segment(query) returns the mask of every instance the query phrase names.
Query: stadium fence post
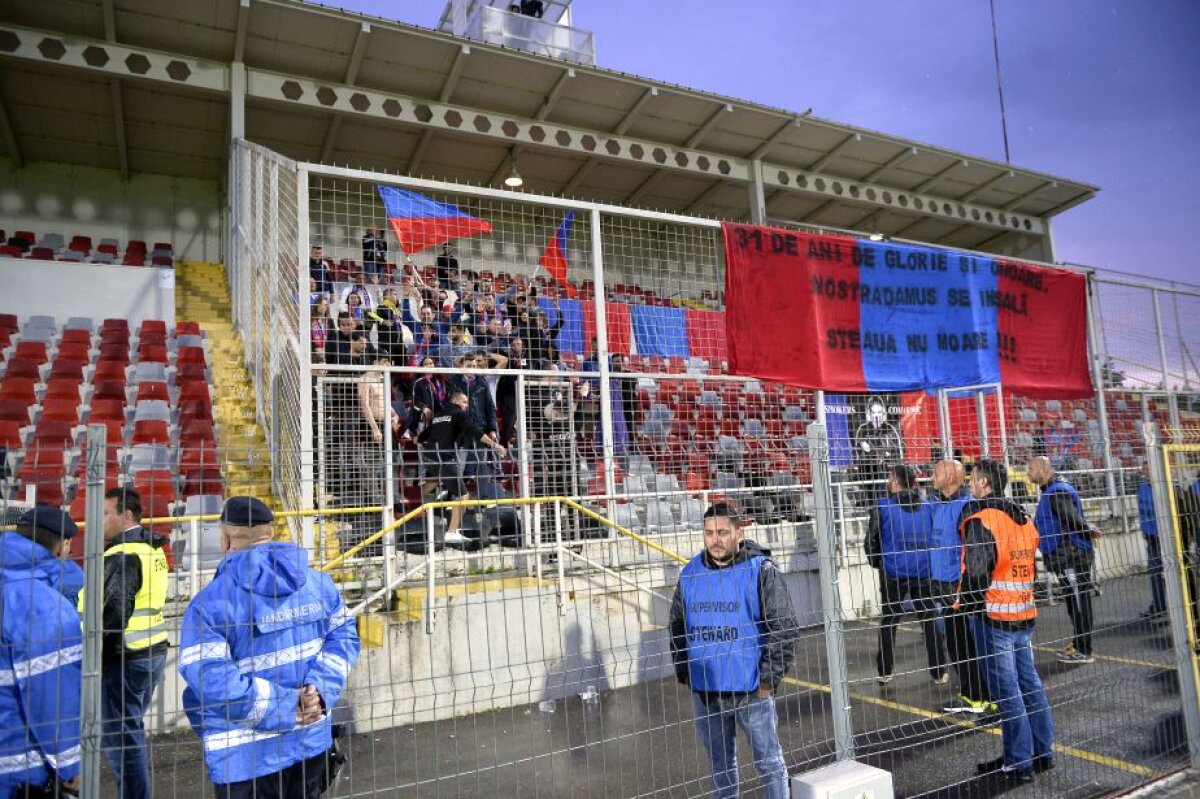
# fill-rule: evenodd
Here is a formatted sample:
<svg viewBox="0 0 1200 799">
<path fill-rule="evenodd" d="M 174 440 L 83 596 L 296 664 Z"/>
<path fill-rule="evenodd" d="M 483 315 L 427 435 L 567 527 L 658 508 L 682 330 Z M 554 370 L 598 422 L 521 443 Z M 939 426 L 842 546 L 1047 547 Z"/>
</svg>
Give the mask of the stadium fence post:
<svg viewBox="0 0 1200 799">
<path fill-rule="evenodd" d="M 1191 767 L 1200 769 L 1200 675 L 1197 671 L 1194 643 L 1191 631 L 1190 605 L 1185 586 L 1184 569 L 1189 568 L 1174 501 L 1175 497 L 1172 485 L 1172 467 L 1167 446 L 1160 440 L 1157 425 L 1151 421 L 1142 424 L 1160 540 L 1162 545 L 1163 574 L 1166 590 L 1167 609 L 1171 625 L 1172 639 Z"/>
<path fill-rule="evenodd" d="M 606 514 L 609 519 L 615 518 L 615 446 L 613 428 L 611 387 L 609 383 L 609 352 L 606 310 L 604 267 L 601 228 L 601 211 L 594 207 L 590 213 L 591 252 L 593 264 L 593 278 L 595 289 L 594 301 L 595 305 L 597 359 L 600 385 L 599 390 L 605 489 L 607 497 Z M 610 559 L 616 561 L 618 549 L 614 546 L 610 550 Z"/>
<path fill-rule="evenodd" d="M 102 660 L 104 587 L 103 566 L 104 538 L 103 530 L 107 428 L 102 425 L 89 425 L 87 432 L 87 452 L 86 479 L 88 488 L 85 509 L 86 530 L 84 560 L 85 574 L 84 587 L 85 597 L 83 624 L 84 642 L 81 694 L 81 763 L 80 786 L 82 799 L 99 799 L 101 771 L 102 694 L 101 677 Z"/>
<path fill-rule="evenodd" d="M 1096 396 L 1097 416 L 1101 431 L 1102 456 L 1105 464 L 1106 484 L 1110 513 L 1116 517 L 1118 505 L 1111 444 L 1111 435 L 1108 422 L 1103 362 L 1097 329 L 1097 321 L 1096 292 L 1094 287 L 1095 275 L 1089 274 L 1086 281 L 1087 291 L 1087 300 L 1086 313 L 1088 344 L 1091 354 L 1091 365 Z M 1125 517 L 1124 508 L 1122 504 L 1120 516 Z"/>
<path fill-rule="evenodd" d="M 383 464 L 375 464 L 374 468 L 382 468 L 384 473 L 384 506 L 380 516 L 380 530 L 390 524 L 394 518 L 395 498 L 395 479 L 393 455 L 394 438 L 391 421 L 392 405 L 392 373 L 390 368 L 383 371 L 384 419 L 381 423 L 383 427 Z M 384 574 L 384 585 L 392 585 L 395 575 L 396 536 L 394 532 L 386 535 L 383 540 Z M 375 498 L 371 497 L 367 501 L 374 502 Z"/>
<path fill-rule="evenodd" d="M 833 513 L 828 435 L 824 425 L 814 422 L 807 427 L 807 434 L 812 473 L 814 500 L 814 532 L 817 543 L 823 617 L 831 694 L 831 709 L 837 761 L 854 759 L 854 736 L 849 695 L 842 605 L 835 545 L 836 528 Z"/>
<path fill-rule="evenodd" d="M 309 338 L 310 323 L 308 304 L 301 301 L 297 322 L 297 333 L 300 339 L 297 343 L 298 369 L 297 389 L 299 404 L 299 496 L 299 510 L 312 510 L 315 506 L 315 489 L 317 482 L 314 472 L 315 465 L 312 420 L 313 416 L 312 369 L 312 348 Z M 309 171 L 301 166 L 296 173 L 296 193 L 297 237 L 294 243 L 297 268 L 297 298 L 309 297 L 309 272 L 302 266 L 309 262 L 310 248 Z M 312 552 L 315 546 L 314 517 L 302 515 L 299 519 L 301 546 Z M 282 451 L 273 454 L 275 461 L 282 461 Z M 390 393 L 385 395 L 390 409 Z"/>
</svg>

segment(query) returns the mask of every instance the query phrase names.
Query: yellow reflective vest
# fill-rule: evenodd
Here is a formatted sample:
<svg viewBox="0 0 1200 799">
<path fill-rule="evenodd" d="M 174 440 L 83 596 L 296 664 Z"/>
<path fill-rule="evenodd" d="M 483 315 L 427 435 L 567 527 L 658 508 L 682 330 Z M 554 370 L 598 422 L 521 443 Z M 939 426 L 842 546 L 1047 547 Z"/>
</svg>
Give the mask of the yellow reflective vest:
<svg viewBox="0 0 1200 799">
<path fill-rule="evenodd" d="M 142 576 L 141 586 L 135 597 L 134 608 L 123 633 L 123 641 L 125 649 L 134 651 L 147 649 L 159 643 L 167 641 L 167 631 L 162 612 L 167 593 L 168 567 L 164 550 L 143 542 L 128 542 L 113 546 L 105 551 L 104 558 L 119 554 L 132 555 L 138 558 Z M 78 609 L 82 615 L 84 608 L 85 592 L 80 591 Z"/>
</svg>

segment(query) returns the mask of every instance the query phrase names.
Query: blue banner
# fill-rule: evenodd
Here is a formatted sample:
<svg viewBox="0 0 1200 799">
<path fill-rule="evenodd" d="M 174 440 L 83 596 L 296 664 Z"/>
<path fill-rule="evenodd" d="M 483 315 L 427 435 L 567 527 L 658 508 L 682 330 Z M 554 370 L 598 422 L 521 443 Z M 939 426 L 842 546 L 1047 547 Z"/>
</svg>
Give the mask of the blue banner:
<svg viewBox="0 0 1200 799">
<path fill-rule="evenodd" d="M 582 304 L 580 300 L 562 299 L 558 301 L 563 320 L 563 326 L 558 335 L 557 346 L 560 352 L 569 353 L 584 353 L 586 344 L 584 320 Z M 538 296 L 537 301 L 540 310 L 547 314 L 548 321 L 552 326 L 557 320 L 557 313 L 551 300 L 543 296 Z"/>
<path fill-rule="evenodd" d="M 643 305 L 632 305 L 631 310 L 631 320 L 638 353 L 642 355 L 676 356 L 687 357 L 690 353 L 688 344 L 685 309 L 680 308 Z"/>
</svg>

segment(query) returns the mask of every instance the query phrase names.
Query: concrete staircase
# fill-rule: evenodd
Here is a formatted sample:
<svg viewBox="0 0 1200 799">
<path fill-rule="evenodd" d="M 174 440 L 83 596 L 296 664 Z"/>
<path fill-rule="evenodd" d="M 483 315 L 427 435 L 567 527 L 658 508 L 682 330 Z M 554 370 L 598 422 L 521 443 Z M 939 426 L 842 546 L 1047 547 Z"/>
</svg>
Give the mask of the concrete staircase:
<svg viewBox="0 0 1200 799">
<path fill-rule="evenodd" d="M 245 367 L 242 337 L 233 328 L 230 296 L 223 266 L 217 263 L 183 262 L 176 267 L 176 318 L 181 321 L 197 321 L 207 333 L 210 346 L 210 365 L 214 389 L 214 419 L 219 429 L 220 464 L 225 478 L 226 496 L 241 495 L 255 496 L 278 509 L 279 505 L 272 493 L 270 459 L 265 437 L 256 417 L 253 377 Z"/>
</svg>

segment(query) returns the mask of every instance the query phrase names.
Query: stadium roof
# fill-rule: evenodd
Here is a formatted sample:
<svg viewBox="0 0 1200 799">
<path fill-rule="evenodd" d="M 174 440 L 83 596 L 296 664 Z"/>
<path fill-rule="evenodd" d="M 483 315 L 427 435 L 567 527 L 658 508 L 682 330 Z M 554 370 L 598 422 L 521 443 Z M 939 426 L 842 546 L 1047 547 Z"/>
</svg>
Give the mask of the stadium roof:
<svg viewBox="0 0 1200 799">
<path fill-rule="evenodd" d="M 1047 234 L 1046 219 L 1094 196 L 1093 186 L 817 118 L 638 77 L 457 38 L 444 33 L 293 0 L 6 0 L 0 7 L 0 139 L 13 161 L 49 161 L 207 179 L 223 178 L 231 126 L 243 124 L 230 109 L 244 90 L 244 136 L 292 158 L 496 186 L 515 159 L 529 190 L 627 205 L 738 219 L 746 217 L 755 170 L 761 168 L 769 219 L 873 231 L 955 246 L 1002 251 Z"/>
</svg>

